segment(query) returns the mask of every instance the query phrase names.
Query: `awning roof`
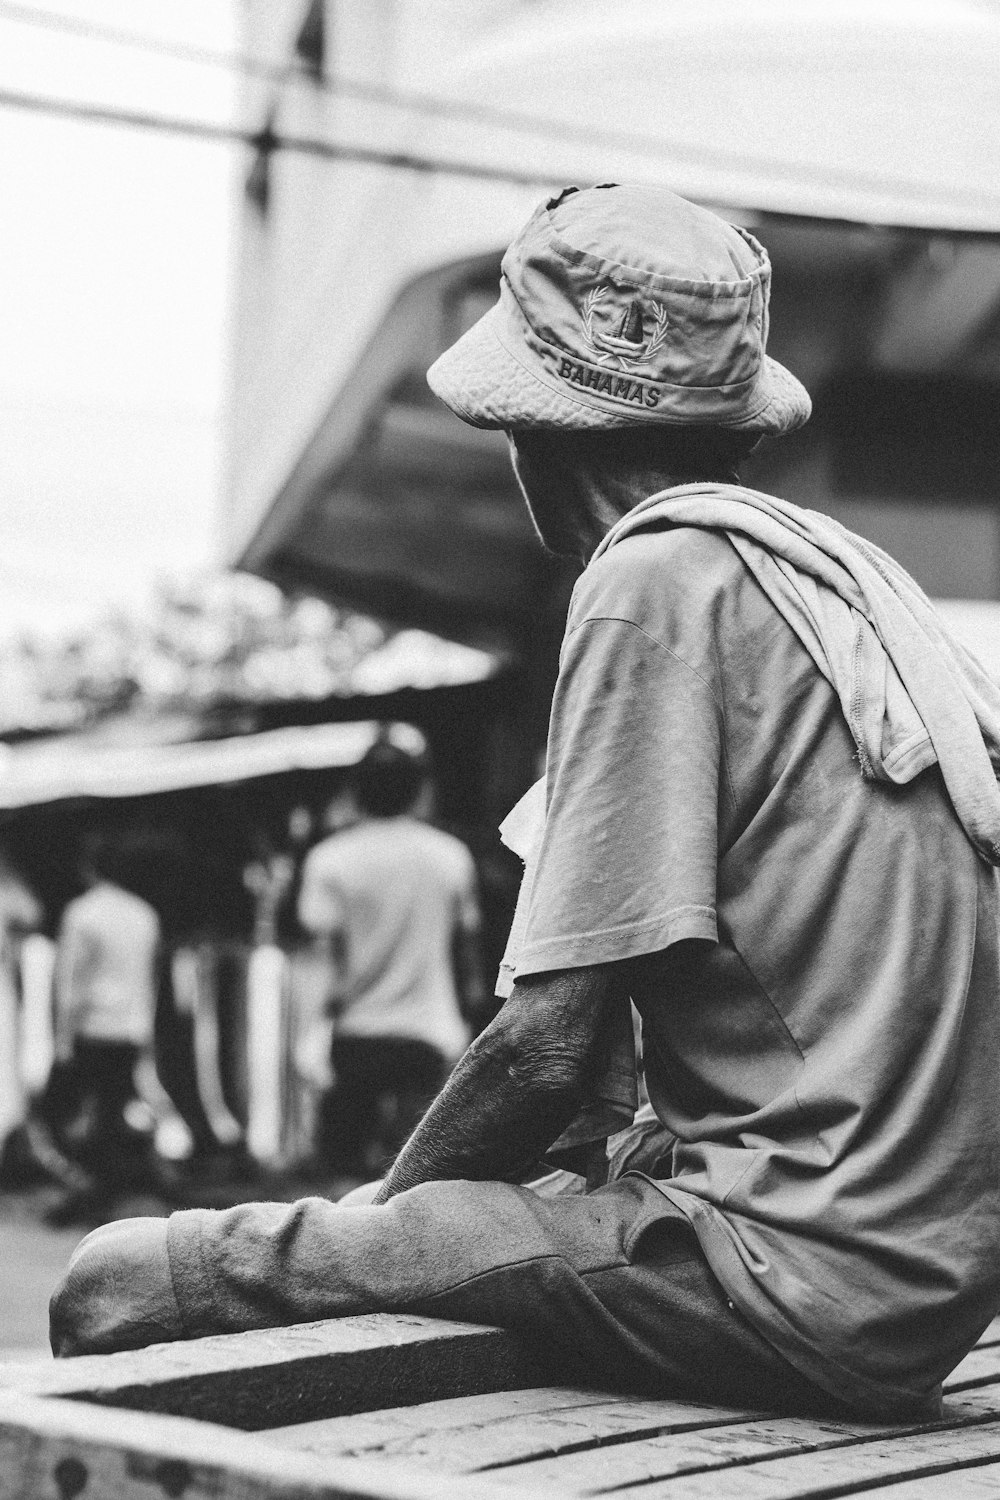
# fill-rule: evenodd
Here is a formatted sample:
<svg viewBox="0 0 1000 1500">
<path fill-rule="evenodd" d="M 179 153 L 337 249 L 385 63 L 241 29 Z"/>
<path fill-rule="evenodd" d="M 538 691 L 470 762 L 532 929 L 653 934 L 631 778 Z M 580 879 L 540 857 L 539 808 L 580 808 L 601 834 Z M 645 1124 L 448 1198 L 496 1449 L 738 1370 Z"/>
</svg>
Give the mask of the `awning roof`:
<svg viewBox="0 0 1000 1500">
<path fill-rule="evenodd" d="M 559 180 L 652 180 L 704 202 L 775 213 L 949 230 L 1000 231 L 1000 7 L 992 0 L 712 0 L 675 0 L 651 5 L 647 0 L 577 0 L 530 13 L 477 51 L 447 82 L 448 96 L 469 101 L 503 100 L 503 110 L 557 121 L 549 135 L 456 119 L 431 131 L 435 142 L 475 160 L 482 155 Z"/>
<path fill-rule="evenodd" d="M 0 746 L 0 809 L 10 810 L 77 798 L 126 798 L 214 785 L 224 785 L 292 771 L 347 767 L 357 763 L 374 742 L 382 727 L 374 720 L 279 729 L 219 740 L 168 744 L 126 744 L 87 743 L 86 736 L 75 735 L 23 746 Z"/>
</svg>

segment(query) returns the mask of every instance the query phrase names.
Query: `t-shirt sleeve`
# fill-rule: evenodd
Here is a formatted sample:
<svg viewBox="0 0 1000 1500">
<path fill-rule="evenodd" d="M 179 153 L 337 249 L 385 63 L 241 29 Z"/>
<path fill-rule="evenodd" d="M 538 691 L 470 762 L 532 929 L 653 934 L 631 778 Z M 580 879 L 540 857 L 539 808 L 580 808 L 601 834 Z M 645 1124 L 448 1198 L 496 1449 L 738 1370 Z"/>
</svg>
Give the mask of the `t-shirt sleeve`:
<svg viewBox="0 0 1000 1500">
<path fill-rule="evenodd" d="M 660 951 L 688 937 L 717 940 L 716 913 L 717 827 L 723 755 L 721 710 L 713 686 L 671 650 L 631 622 L 603 617 L 585 620 L 566 636 L 553 703 L 547 759 L 547 796 L 545 829 L 533 878 L 527 922 L 515 972 L 520 976 L 562 968 L 585 967 Z"/>
</svg>

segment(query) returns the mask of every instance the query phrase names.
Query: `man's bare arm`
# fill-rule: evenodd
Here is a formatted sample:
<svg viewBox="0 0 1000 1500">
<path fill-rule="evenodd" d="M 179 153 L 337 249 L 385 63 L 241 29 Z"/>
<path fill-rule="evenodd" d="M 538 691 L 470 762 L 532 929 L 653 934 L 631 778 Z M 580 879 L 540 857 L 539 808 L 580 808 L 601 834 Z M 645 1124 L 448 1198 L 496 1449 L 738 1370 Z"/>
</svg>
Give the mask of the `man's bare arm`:
<svg viewBox="0 0 1000 1500">
<path fill-rule="evenodd" d="M 401 1155 L 375 1201 L 380 1202 L 422 1182 L 455 1178 L 512 1179 L 543 1153 L 571 1119 L 584 1095 L 615 1005 L 624 1003 L 621 973 L 607 968 L 564 972 L 521 982 L 499 1015 L 466 1056 Z M 141 1346 L 149 1342 L 189 1336 L 174 1296 L 167 1251 L 166 1220 L 136 1219 L 109 1224 L 86 1238 L 74 1255 L 68 1274 L 52 1298 L 51 1339 L 56 1354 L 73 1355 Z"/>
<path fill-rule="evenodd" d="M 515 1180 L 547 1149 L 572 1120 L 586 1094 L 614 1006 L 623 1002 L 619 978 L 611 967 L 561 971 L 519 981 L 498 1016 L 474 1042 L 400 1154 L 373 1201 L 378 1203 L 429 1180 Z"/>
</svg>

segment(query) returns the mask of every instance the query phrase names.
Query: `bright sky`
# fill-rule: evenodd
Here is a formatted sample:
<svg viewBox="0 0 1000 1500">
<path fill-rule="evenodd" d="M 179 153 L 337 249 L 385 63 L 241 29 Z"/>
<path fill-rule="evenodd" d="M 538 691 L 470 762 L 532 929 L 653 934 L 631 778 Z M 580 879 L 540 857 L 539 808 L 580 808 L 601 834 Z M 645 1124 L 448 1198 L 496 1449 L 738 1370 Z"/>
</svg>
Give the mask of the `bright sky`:
<svg viewBox="0 0 1000 1500">
<path fill-rule="evenodd" d="M 213 558 L 220 467 L 227 283 L 230 266 L 230 210 L 239 149 L 134 131 L 44 118 L 0 108 L 0 620 L 0 636 L 17 627 L 57 628 L 146 593 L 155 574 L 201 567 Z M 0 3 L 0 87 L 220 121 L 233 118 L 234 81 L 230 73 L 14 23 Z M 38 8 L 227 52 L 235 47 L 235 0 L 42 0 Z"/>
</svg>

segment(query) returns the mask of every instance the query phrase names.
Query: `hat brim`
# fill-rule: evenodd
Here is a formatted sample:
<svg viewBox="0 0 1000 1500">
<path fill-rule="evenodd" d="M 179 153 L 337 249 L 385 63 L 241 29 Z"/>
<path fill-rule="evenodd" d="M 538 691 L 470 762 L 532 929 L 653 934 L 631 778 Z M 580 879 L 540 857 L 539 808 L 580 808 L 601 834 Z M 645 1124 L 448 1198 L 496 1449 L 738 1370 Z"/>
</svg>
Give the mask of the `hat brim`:
<svg viewBox="0 0 1000 1500">
<path fill-rule="evenodd" d="M 755 390 L 752 411 L 744 416 L 693 420 L 659 411 L 654 414 L 613 411 L 577 399 L 550 383 L 525 360 L 518 359 L 501 337 L 503 311 L 498 303 L 431 365 L 426 378 L 433 392 L 462 420 L 475 427 L 495 429 L 609 429 L 640 425 L 710 425 L 764 435 L 782 435 L 802 426 L 811 413 L 811 399 L 802 384 L 782 365 L 766 355 Z"/>
</svg>

